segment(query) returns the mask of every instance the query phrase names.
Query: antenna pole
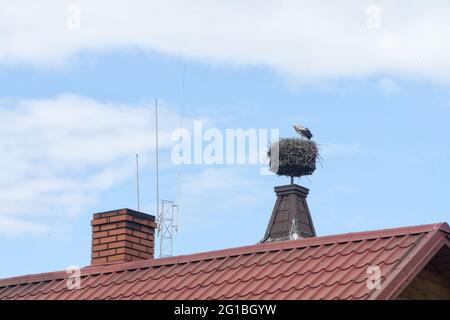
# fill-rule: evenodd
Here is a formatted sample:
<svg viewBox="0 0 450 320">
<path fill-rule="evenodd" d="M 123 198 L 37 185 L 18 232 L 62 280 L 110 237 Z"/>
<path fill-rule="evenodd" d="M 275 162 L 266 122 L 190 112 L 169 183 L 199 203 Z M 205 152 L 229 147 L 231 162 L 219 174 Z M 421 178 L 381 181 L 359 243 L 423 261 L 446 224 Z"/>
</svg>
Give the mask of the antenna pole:
<svg viewBox="0 0 450 320">
<path fill-rule="evenodd" d="M 159 135 L 158 120 L 158 101 L 159 100 L 155 99 L 155 115 L 156 145 L 156 199 L 157 203 L 156 207 L 157 215 L 158 217 L 160 213 L 159 210 L 159 138 L 158 133 Z"/>
<path fill-rule="evenodd" d="M 184 111 L 184 106 L 185 88 L 186 66 L 185 62 L 183 65 L 182 84 L 181 100 L 180 107 L 180 132 L 179 141 L 181 144 L 182 138 L 183 123 Z M 177 170 L 178 181 L 177 182 L 177 212 L 176 210 L 177 215 L 175 221 L 175 227 L 177 232 L 178 230 L 179 224 L 179 220 L 181 201 L 181 164 L 179 164 Z"/>
<path fill-rule="evenodd" d="M 140 210 L 140 199 L 139 176 L 139 156 L 140 155 L 136 154 L 136 178 L 137 202 L 137 206 L 139 212 Z"/>
</svg>

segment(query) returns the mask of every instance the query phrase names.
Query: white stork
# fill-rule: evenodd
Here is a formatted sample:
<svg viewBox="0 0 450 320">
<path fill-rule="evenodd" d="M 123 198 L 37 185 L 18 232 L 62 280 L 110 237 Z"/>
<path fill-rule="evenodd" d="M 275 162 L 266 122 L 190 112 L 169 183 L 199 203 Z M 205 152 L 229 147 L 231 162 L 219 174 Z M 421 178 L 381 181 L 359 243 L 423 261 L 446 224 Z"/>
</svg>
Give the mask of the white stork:
<svg viewBox="0 0 450 320">
<path fill-rule="evenodd" d="M 295 125 L 293 126 L 295 130 L 299 135 L 308 139 L 310 141 L 313 136 L 310 130 L 309 129 L 304 127 L 300 125 Z"/>
</svg>

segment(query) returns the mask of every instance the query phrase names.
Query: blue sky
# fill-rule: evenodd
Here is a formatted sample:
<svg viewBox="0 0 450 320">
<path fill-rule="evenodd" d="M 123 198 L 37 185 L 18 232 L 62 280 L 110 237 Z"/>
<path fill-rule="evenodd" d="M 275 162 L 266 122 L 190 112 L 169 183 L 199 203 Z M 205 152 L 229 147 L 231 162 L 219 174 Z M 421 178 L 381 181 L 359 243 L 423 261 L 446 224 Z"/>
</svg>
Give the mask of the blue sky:
<svg viewBox="0 0 450 320">
<path fill-rule="evenodd" d="M 267 3 L 259 8 L 251 0 L 243 6 L 219 1 L 197 2 L 191 8 L 174 0 L 175 14 L 159 2 L 110 5 L 107 20 L 99 9 L 103 3 L 80 1 L 82 23 L 80 29 L 68 30 L 64 23 L 71 13 L 66 11 L 67 3 L 48 2 L 48 9 L 28 19 L 35 9 L 25 2 L 5 1 L 2 12 L 19 12 L 15 20 L 0 13 L 0 18 L 6 27 L 0 33 L 0 71 L 0 166 L 0 249 L 3 255 L 0 277 L 65 269 L 69 265 L 88 265 L 90 260 L 91 213 L 126 207 L 135 208 L 134 159 L 136 152 L 141 156 L 141 206 L 145 212 L 155 214 L 153 100 L 158 97 L 161 107 L 161 193 L 163 198 L 177 200 L 177 170 L 181 170 L 180 229 L 174 241 L 175 255 L 256 243 L 263 236 L 275 199 L 272 187 L 287 183 L 288 179 L 261 175 L 258 165 L 186 165 L 179 167 L 172 163 L 170 133 L 179 126 L 181 107 L 186 128 L 190 129 L 194 120 L 202 120 L 206 127 L 221 129 L 279 129 L 282 137 L 293 136 L 292 123 L 298 122 L 310 127 L 321 147 L 323 163 L 309 180 L 300 181 L 310 189 L 309 205 L 319 235 L 448 221 L 450 216 L 448 193 L 450 177 L 450 133 L 449 42 L 444 32 L 450 27 L 441 14 L 450 11 L 448 3 L 435 1 L 440 10 L 425 8 L 418 3 L 406 11 L 380 0 L 379 6 L 382 10 L 380 30 L 370 30 L 366 24 L 368 4 L 351 1 L 337 8 L 325 1 L 321 8 L 306 2 L 300 7 L 295 2 L 285 1 L 277 7 Z M 155 22 L 140 14 L 147 5 L 160 12 Z M 153 25 L 176 14 L 177 24 Z M 231 16 L 237 21 L 231 27 L 222 22 Z M 298 22 L 305 12 L 312 13 L 310 20 Z M 335 18 L 331 13 L 334 9 L 346 14 Z M 311 27 L 322 37 L 311 37 Z M 184 92 L 181 86 L 185 69 Z"/>
</svg>

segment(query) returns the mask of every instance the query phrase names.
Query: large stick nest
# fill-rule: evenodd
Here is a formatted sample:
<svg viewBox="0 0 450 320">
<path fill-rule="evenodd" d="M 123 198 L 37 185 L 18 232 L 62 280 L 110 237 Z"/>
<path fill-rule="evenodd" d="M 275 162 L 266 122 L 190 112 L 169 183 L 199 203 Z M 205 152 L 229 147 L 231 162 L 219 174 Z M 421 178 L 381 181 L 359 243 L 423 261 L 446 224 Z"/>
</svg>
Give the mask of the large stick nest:
<svg viewBox="0 0 450 320">
<path fill-rule="evenodd" d="M 271 144 L 267 153 L 270 160 L 270 170 L 280 176 L 298 177 L 312 175 L 316 168 L 316 165 L 319 158 L 319 152 L 317 144 L 314 141 L 297 138 L 283 138 Z"/>
</svg>

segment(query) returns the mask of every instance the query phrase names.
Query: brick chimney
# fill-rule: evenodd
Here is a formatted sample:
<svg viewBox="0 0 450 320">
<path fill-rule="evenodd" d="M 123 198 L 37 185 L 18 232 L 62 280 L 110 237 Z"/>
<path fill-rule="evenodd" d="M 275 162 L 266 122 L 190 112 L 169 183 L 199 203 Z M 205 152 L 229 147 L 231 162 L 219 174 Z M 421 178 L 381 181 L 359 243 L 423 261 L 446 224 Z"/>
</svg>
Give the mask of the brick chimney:
<svg viewBox="0 0 450 320">
<path fill-rule="evenodd" d="M 277 198 L 264 238 L 261 242 L 269 242 L 291 240 L 302 238 L 315 237 L 316 235 L 313 223 L 306 199 L 309 192 L 308 189 L 295 184 L 290 185 L 275 187 L 275 191 Z"/>
<path fill-rule="evenodd" d="M 120 262 L 124 262 L 148 259 L 153 259 L 154 255 L 154 235 L 156 227 L 155 217 L 144 213 L 128 209 L 117 210 L 99 213 L 94 214 L 91 222 L 92 228 L 92 246 L 91 265 L 97 265 Z"/>
</svg>

